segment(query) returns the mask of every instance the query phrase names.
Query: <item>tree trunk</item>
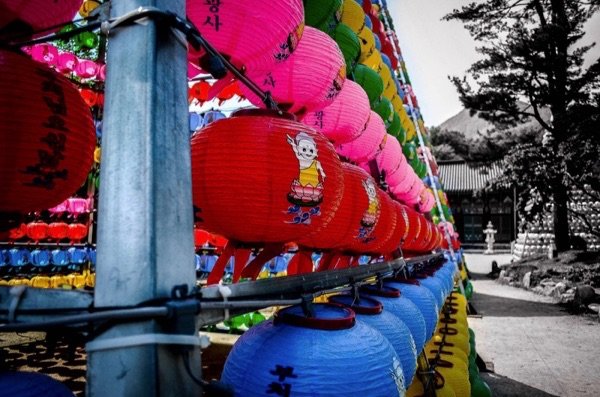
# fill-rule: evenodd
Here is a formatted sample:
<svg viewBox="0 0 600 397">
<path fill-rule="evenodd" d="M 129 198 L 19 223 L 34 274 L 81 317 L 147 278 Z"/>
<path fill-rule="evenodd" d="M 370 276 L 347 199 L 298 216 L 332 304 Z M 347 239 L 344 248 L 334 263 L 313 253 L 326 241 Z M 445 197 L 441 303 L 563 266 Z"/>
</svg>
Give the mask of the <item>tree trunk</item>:
<svg viewBox="0 0 600 397">
<path fill-rule="evenodd" d="M 570 241 L 568 217 L 567 205 L 568 203 L 568 196 L 567 192 L 568 188 L 558 181 L 554 186 L 553 198 L 554 203 L 553 216 L 553 222 L 556 248 L 558 252 L 563 252 L 570 249 Z"/>
</svg>

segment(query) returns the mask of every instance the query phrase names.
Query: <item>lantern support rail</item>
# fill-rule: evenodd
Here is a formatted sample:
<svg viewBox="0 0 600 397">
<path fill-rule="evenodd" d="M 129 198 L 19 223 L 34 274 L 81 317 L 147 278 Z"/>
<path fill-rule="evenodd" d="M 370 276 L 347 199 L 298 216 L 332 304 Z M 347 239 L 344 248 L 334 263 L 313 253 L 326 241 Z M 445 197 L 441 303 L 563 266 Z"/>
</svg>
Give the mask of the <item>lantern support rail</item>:
<svg viewBox="0 0 600 397">
<path fill-rule="evenodd" d="M 182 297 L 166 298 L 132 307 L 115 307 L 95 308 L 93 302 L 93 294 L 87 291 L 31 288 L 24 286 L 0 286 L 0 323 L 0 332 L 16 332 L 36 330 L 42 330 L 71 325 L 81 325 L 106 321 L 131 321 L 135 319 L 167 318 L 173 315 L 169 307 L 170 302 L 182 299 L 197 305 L 196 315 L 198 326 L 213 325 L 231 316 L 268 307 L 298 304 L 307 299 L 334 291 L 340 291 L 342 287 L 355 287 L 362 284 L 372 284 L 385 277 L 391 276 L 410 267 L 426 266 L 444 258 L 442 254 L 433 254 L 405 260 L 401 258 L 391 261 L 338 270 L 334 270 L 284 277 L 251 281 L 228 285 L 213 285 L 200 288 Z M 228 294 L 223 293 L 224 288 Z"/>
</svg>

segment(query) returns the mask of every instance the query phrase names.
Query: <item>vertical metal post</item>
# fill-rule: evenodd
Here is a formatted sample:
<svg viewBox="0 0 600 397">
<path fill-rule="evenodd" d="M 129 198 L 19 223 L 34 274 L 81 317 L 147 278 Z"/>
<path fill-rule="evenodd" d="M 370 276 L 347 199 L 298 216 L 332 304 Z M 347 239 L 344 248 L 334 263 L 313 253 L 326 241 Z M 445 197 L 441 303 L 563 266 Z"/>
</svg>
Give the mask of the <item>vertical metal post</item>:
<svg viewBox="0 0 600 397">
<path fill-rule="evenodd" d="M 95 303 L 96 307 L 129 306 L 160 297 L 169 297 L 174 286 L 184 284 L 192 287 L 195 283 L 189 134 L 187 120 L 186 48 L 174 35 L 170 28 L 150 19 L 114 29 L 109 36 L 106 100 L 98 221 L 98 260 L 96 278 Z M 180 350 L 170 345 L 149 344 L 89 352 L 87 396 L 198 396 L 202 389 L 186 375 Z M 151 6 L 185 16 L 185 0 L 112 0 L 111 17 L 117 17 L 143 6 Z M 161 324 L 155 321 L 134 321 L 115 325 L 97 337 L 96 341 L 148 334 L 159 334 L 163 332 Z M 197 348 L 191 350 L 191 367 L 197 376 L 200 372 L 200 355 Z"/>
</svg>

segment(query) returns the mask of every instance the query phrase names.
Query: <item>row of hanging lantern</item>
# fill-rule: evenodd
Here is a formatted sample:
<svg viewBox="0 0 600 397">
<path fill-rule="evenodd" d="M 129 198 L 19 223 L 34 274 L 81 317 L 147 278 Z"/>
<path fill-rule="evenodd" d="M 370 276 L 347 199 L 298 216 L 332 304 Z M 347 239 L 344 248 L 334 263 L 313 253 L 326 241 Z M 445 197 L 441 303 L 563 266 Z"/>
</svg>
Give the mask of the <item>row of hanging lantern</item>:
<svg viewBox="0 0 600 397">
<path fill-rule="evenodd" d="M 293 118 L 267 111 L 238 112 L 228 119 L 214 122 L 192 138 L 192 167 L 195 203 L 199 227 L 227 236 L 231 247 L 216 264 L 209 282 L 217 282 L 227 262 L 227 255 L 237 255 L 236 262 L 250 259 L 250 251 L 245 246 L 264 247 L 264 255 L 234 276 L 234 281 L 244 276 L 256 277 L 265 261 L 281 250 L 280 245 L 290 241 L 298 242 L 305 255 L 299 254 L 291 267 L 293 273 L 313 270 L 309 255 L 312 250 L 329 250 L 323 269 L 352 264 L 351 257 L 363 253 L 389 255 L 403 243 L 403 249 L 423 253 L 441 244 L 439 233 L 424 217 L 406 215 L 412 210 L 394 203 L 367 173 L 363 173 L 350 191 L 344 182 L 358 172 L 342 166 L 335 151 L 371 172 L 369 161 L 388 174 L 388 179 L 409 185 L 410 191 L 418 195 L 424 183 L 412 172 L 407 183 L 404 173 L 408 168 L 399 141 L 387 133 L 384 120 L 370 108 L 370 101 L 363 88 L 346 78 L 347 65 L 338 44 L 327 34 L 309 26 L 303 27 L 301 4 L 274 5 L 270 12 L 287 14 L 278 21 L 288 24 L 265 27 L 274 31 L 273 35 L 293 37 L 292 41 L 282 47 L 279 40 L 271 40 L 271 48 L 264 49 L 265 42 L 247 44 L 262 49 L 263 59 L 259 62 L 246 56 L 252 50 L 233 39 L 228 29 L 240 29 L 228 19 L 240 15 L 245 6 L 230 10 L 231 5 L 221 4 L 217 7 L 199 3 L 188 3 L 188 13 L 203 34 L 238 66 L 263 90 L 269 92 L 280 107 L 302 119 L 305 124 L 295 122 Z M 264 102 L 245 85 L 240 85 L 243 95 L 258 107 L 265 107 Z M 338 230 L 352 221 L 357 225 L 348 236 L 335 235 L 336 241 L 330 241 L 331 230 Z M 290 51 L 283 57 L 265 58 L 263 54 L 271 54 L 284 47 Z M 230 84 L 231 78 L 225 77 L 212 86 L 214 92 Z M 334 17 L 328 18 L 327 27 L 336 21 L 332 33 L 338 25 L 339 9 L 332 7 Z M 221 22 L 219 30 L 204 21 L 217 19 Z M 363 195 L 363 208 L 355 197 Z M 368 220 L 365 226 L 359 227 L 362 217 Z M 249 20 L 262 18 L 254 12 Z M 294 18 L 298 5 L 301 18 Z M 377 97 L 375 102 L 380 106 L 381 98 Z M 350 253 L 343 261 L 338 258 Z M 342 200 L 349 204 L 340 207 Z M 202 67 L 201 55 L 197 63 Z M 329 262 L 337 256 L 337 263 Z"/>
<path fill-rule="evenodd" d="M 252 396 L 263 395 L 281 387 L 291 396 L 322 395 L 361 394 L 378 396 L 404 395 L 406 388 L 416 388 L 421 382 L 416 373 L 418 355 L 425 349 L 427 355 L 441 335 L 446 338 L 443 327 L 452 320 L 447 320 L 446 313 L 463 315 L 463 311 L 456 302 L 460 298 L 451 293 L 456 266 L 451 262 L 438 262 L 422 270 L 416 278 L 396 278 L 384 280 L 381 286 L 364 286 L 354 292 L 328 296 L 328 303 L 317 303 L 307 306 L 292 306 L 276 313 L 275 317 L 250 329 L 236 342 L 225 364 L 221 380 L 234 387 L 237 395 Z M 463 380 L 441 368 L 437 371 L 446 378 L 449 385 L 455 385 Z M 450 340 L 462 342 L 462 336 L 453 335 L 448 337 L 447 347 Z M 360 366 L 348 367 L 347 362 L 361 362 Z M 281 345 L 286 345 L 286 355 L 280 354 Z M 457 329 L 453 322 L 447 329 Z"/>
</svg>

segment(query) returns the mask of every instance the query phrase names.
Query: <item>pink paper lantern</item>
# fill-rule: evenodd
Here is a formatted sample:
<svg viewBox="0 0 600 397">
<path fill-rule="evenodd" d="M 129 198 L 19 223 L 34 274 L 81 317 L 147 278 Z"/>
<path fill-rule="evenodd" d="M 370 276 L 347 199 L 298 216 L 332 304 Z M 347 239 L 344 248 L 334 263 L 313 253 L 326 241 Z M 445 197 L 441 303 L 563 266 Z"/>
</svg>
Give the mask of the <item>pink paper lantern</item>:
<svg viewBox="0 0 600 397">
<path fill-rule="evenodd" d="M 98 80 L 103 81 L 106 79 L 106 64 L 103 64 L 99 66 L 99 68 L 98 73 L 96 77 Z"/>
<path fill-rule="evenodd" d="M 73 54 L 68 52 L 64 52 L 59 55 L 57 65 L 58 70 L 64 73 L 73 71 L 77 66 L 79 61 L 77 57 Z"/>
<path fill-rule="evenodd" d="M 370 114 L 370 106 L 368 98 L 363 88 L 353 81 L 347 80 L 337 98 L 327 107 L 307 113 L 302 122 L 314 128 L 322 133 L 331 141 L 337 145 L 349 142 L 358 137 L 364 130 Z"/>
<path fill-rule="evenodd" d="M 383 149 L 377 154 L 376 159 L 380 172 L 385 172 L 387 182 L 389 176 L 397 172 L 404 158 L 400 144 L 396 138 L 393 135 L 387 134 L 385 138 L 385 143 Z"/>
<path fill-rule="evenodd" d="M 403 154 L 401 154 L 400 163 L 396 169 L 396 170 L 386 175 L 386 181 L 389 186 L 395 186 L 401 184 L 404 179 L 406 179 L 408 172 L 408 168 L 412 169 L 406 160 Z"/>
<path fill-rule="evenodd" d="M 304 8 L 301 0 L 275 0 L 267 3 L 259 0 L 227 1 L 187 0 L 187 16 L 195 25 L 205 39 L 224 55 L 228 56 L 231 62 L 239 67 L 245 67 L 247 71 L 264 69 L 276 63 L 284 61 L 294 52 L 303 33 L 304 25 Z M 190 49 L 190 59 L 196 64 L 204 54 L 204 50 L 198 51 Z"/>
<path fill-rule="evenodd" d="M 39 44 L 32 47 L 31 52 L 31 56 L 33 60 L 53 66 L 57 64 L 59 55 L 56 47 L 50 44 Z"/>
<path fill-rule="evenodd" d="M 326 34 L 311 27 L 306 27 L 302 38 L 296 50 L 286 61 L 274 66 L 270 71 L 248 73 L 248 77 L 257 84 L 264 91 L 269 91 L 274 99 L 283 109 L 301 116 L 311 111 L 324 108 L 332 104 L 342 89 L 346 78 L 346 68 L 344 59 L 337 43 Z M 264 107 L 263 102 L 243 84 L 241 90 L 249 101 L 260 107 Z"/>
<path fill-rule="evenodd" d="M 382 148 L 375 157 L 379 174 L 384 174 L 386 182 L 390 185 L 390 176 L 397 174 L 400 170 L 400 166 L 406 161 L 402 152 L 400 144 L 394 136 L 387 134 L 383 139 L 381 144 Z M 370 173 L 371 169 L 369 163 L 361 163 L 360 166 L 365 170 Z"/>
<path fill-rule="evenodd" d="M 98 72 L 99 68 L 97 63 L 93 61 L 89 60 L 80 60 L 76 67 L 75 71 L 78 76 L 82 78 L 90 78 L 95 76 Z"/>
<path fill-rule="evenodd" d="M 379 150 L 381 149 L 380 146 L 386 134 L 385 124 L 379 115 L 372 111 L 371 111 L 369 120 L 366 129 L 357 138 L 350 142 L 337 146 L 336 150 L 338 154 L 356 163 L 365 163 L 375 158 Z"/>
<path fill-rule="evenodd" d="M 425 213 L 430 212 L 433 207 L 435 204 L 435 200 L 433 194 L 429 189 L 425 189 L 423 193 L 421 195 L 421 200 L 418 205 L 419 209 L 420 212 Z"/>
<path fill-rule="evenodd" d="M 390 190 L 395 197 L 399 199 L 405 196 L 409 192 L 411 188 L 418 178 L 416 174 L 412 169 L 406 162 L 406 166 L 402 166 L 402 169 L 404 177 L 396 184 L 390 184 Z"/>
</svg>

